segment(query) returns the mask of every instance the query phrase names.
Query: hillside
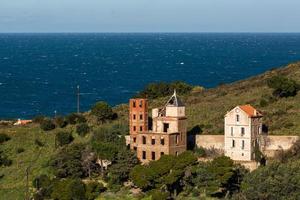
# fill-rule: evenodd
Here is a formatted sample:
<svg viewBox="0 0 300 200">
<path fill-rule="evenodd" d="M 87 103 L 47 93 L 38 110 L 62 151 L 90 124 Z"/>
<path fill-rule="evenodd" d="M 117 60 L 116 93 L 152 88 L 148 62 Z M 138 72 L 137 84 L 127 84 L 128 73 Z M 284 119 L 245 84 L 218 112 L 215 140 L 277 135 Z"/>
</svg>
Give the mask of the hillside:
<svg viewBox="0 0 300 200">
<path fill-rule="evenodd" d="M 300 93 L 293 97 L 275 99 L 272 95 L 272 89 L 267 86 L 267 79 L 276 75 L 282 75 L 292 79 L 300 83 L 300 62 L 269 71 L 257 76 L 251 77 L 245 80 L 238 81 L 230 84 L 225 84 L 212 89 L 208 89 L 198 92 L 192 92 L 191 94 L 183 96 L 182 98 L 186 105 L 189 130 L 198 125 L 200 126 L 204 134 L 223 134 L 223 119 L 226 112 L 238 105 L 247 104 L 251 104 L 263 113 L 264 117 L 264 123 L 268 128 L 269 134 L 278 135 L 300 135 Z M 166 101 L 166 97 L 158 100 L 154 100 L 150 102 L 150 107 L 160 106 L 163 101 Z"/>
<path fill-rule="evenodd" d="M 272 89 L 269 88 L 266 81 L 271 77 L 279 74 L 295 80 L 300 83 L 300 63 L 295 63 L 284 67 L 272 70 L 260 75 L 244 80 L 229 84 L 219 86 L 215 88 L 195 91 L 188 95 L 182 96 L 182 100 L 186 103 L 189 130 L 198 125 L 202 130 L 204 134 L 223 134 L 223 117 L 227 111 L 240 104 L 251 104 L 259 109 L 264 115 L 264 122 L 269 129 L 269 134 L 280 135 L 300 135 L 300 94 L 293 97 L 273 99 L 272 94 Z M 52 172 L 48 165 L 49 160 L 57 151 L 54 145 L 55 141 L 55 133 L 57 129 L 47 132 L 41 131 L 38 125 L 34 124 L 24 127 L 0 126 L 0 133 L 4 133 L 10 136 L 10 140 L 0 145 L 2 149 L 12 161 L 12 165 L 8 167 L 0 167 L 0 175 L 5 175 L 0 180 L 0 199 L 24 199 L 24 195 L 26 191 L 26 170 L 30 165 L 29 176 L 29 184 L 32 185 L 32 180 L 38 175 L 44 173 L 51 176 Z M 126 129 L 128 112 L 128 106 L 124 104 L 115 107 L 114 111 L 118 113 L 119 119 L 107 124 L 110 126 L 121 126 Z M 90 137 L 81 138 L 75 133 L 73 125 L 68 125 L 66 129 L 71 130 L 75 138 L 74 142 L 86 142 Z M 166 101 L 168 97 L 150 100 L 150 107 L 160 106 Z M 103 125 L 95 124 L 92 118 L 87 118 L 91 127 L 96 128 Z M 37 139 L 43 143 L 43 147 L 36 144 Z M 24 152 L 18 153 L 17 148 L 24 148 Z M 264 103 L 261 103 L 262 99 Z"/>
</svg>

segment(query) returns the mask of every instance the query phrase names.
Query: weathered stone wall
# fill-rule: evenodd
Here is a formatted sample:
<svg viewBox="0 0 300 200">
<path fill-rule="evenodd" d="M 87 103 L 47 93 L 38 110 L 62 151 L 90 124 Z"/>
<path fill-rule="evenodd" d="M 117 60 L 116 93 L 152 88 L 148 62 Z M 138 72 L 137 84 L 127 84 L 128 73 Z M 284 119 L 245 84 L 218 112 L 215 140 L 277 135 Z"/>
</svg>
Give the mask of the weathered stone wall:
<svg viewBox="0 0 300 200">
<path fill-rule="evenodd" d="M 282 150 L 286 150 L 290 149 L 293 144 L 299 139 L 299 136 L 268 136 L 264 137 L 266 138 L 262 137 L 262 142 L 261 142 L 263 146 L 262 146 L 264 154 L 270 157 L 273 157 L 276 152 L 277 151 Z"/>
<path fill-rule="evenodd" d="M 276 136 L 270 135 L 272 136 L 267 136 L 263 137 L 262 145 L 263 153 L 268 156 L 271 157 L 279 150 L 288 150 L 300 137 L 298 136 Z M 224 150 L 224 135 L 197 135 L 195 139 L 196 141 L 196 146 L 205 148 L 206 149 L 210 149 L 212 148 Z"/>
<path fill-rule="evenodd" d="M 196 146 L 198 147 L 202 147 L 206 149 L 210 149 L 214 148 L 215 149 L 219 149 L 223 150 L 224 148 L 224 135 L 196 135 L 195 139 L 196 141 Z"/>
</svg>

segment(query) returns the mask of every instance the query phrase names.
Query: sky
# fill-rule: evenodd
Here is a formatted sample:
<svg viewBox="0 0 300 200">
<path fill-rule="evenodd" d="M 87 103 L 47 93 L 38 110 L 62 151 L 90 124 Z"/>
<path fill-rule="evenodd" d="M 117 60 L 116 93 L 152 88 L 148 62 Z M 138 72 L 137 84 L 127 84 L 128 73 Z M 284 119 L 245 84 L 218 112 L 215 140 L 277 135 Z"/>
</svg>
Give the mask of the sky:
<svg viewBox="0 0 300 200">
<path fill-rule="evenodd" d="M 300 32 L 300 0 L 0 0 L 0 32 Z"/>
</svg>

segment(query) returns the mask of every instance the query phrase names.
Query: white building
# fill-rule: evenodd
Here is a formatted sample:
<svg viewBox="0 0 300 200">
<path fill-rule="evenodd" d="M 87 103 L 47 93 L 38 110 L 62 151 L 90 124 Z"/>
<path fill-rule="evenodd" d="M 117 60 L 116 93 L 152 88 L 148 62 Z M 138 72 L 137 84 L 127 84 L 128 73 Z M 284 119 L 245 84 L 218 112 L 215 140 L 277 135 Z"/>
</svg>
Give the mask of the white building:
<svg viewBox="0 0 300 200">
<path fill-rule="evenodd" d="M 258 146 L 258 137 L 261 133 L 262 129 L 262 114 L 250 105 L 244 105 L 242 106 L 238 106 L 233 109 L 226 114 L 224 124 L 225 138 L 224 136 L 225 144 L 225 155 L 229 157 L 233 160 L 242 161 L 250 161 L 255 159 L 255 155 L 254 151 L 257 144 Z"/>
</svg>

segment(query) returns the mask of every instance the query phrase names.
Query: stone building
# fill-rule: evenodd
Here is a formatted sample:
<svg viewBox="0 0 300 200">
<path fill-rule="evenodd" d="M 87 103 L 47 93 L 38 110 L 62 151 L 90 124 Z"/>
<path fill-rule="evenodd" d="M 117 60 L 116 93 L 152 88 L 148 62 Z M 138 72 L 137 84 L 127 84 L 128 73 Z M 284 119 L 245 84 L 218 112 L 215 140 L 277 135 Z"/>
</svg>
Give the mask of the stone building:
<svg viewBox="0 0 300 200">
<path fill-rule="evenodd" d="M 187 147 L 187 119 L 185 115 L 185 107 L 176 94 L 175 90 L 174 93 L 164 106 L 160 108 L 154 108 L 152 111 L 152 125 L 149 125 L 148 120 L 148 103 L 147 99 L 138 98 L 136 99 L 130 99 L 129 114 L 130 138 L 130 148 L 136 151 L 138 158 L 143 162 L 147 162 L 153 160 L 158 160 L 163 155 L 177 155 L 185 151 Z"/>
<path fill-rule="evenodd" d="M 224 135 L 225 141 L 224 145 L 225 155 L 229 157 L 234 160 L 241 161 L 250 161 L 255 159 L 255 152 L 254 154 L 255 149 L 259 144 L 259 137 L 262 131 L 262 114 L 250 105 L 244 105 L 236 107 L 230 111 L 225 115 L 224 128 L 225 133 Z"/>
</svg>

